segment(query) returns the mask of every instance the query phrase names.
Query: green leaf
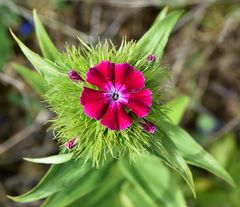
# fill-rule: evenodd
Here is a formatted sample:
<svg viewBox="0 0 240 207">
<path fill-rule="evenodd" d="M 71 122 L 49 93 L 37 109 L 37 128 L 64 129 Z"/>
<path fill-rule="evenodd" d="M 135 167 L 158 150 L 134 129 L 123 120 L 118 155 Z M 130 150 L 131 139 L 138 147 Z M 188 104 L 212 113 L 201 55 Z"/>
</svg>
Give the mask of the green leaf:
<svg viewBox="0 0 240 207">
<path fill-rule="evenodd" d="M 68 154 L 61 154 L 47 157 L 39 158 L 22 158 L 27 161 L 36 163 L 49 164 L 59 164 L 64 163 L 68 161 L 72 158 L 73 155 L 70 153 Z"/>
<path fill-rule="evenodd" d="M 124 164 L 120 161 L 110 162 L 110 165 L 105 165 L 101 168 L 96 170 L 94 169 L 84 176 L 71 186 L 66 187 L 66 189 L 51 196 L 41 207 L 66 207 L 64 206 L 73 207 L 92 207 L 99 206 L 97 207 L 114 206 L 127 206 L 125 202 L 130 202 L 135 205 L 128 205 L 131 206 L 140 207 L 139 203 L 147 205 L 141 205 L 144 207 L 146 206 L 151 207 L 158 207 L 160 203 L 164 203 L 166 207 L 174 207 L 178 205 L 180 207 L 186 207 L 184 198 L 174 179 L 171 179 L 169 172 L 159 159 L 154 156 L 144 155 L 140 161 L 140 162 L 133 163 L 133 167 L 137 165 L 136 170 L 145 177 L 145 179 L 148 183 L 148 175 L 155 181 L 149 183 L 150 190 L 137 184 L 137 186 L 130 183 L 123 177 L 126 169 L 121 166 L 127 164 L 127 167 L 131 167 L 128 160 L 126 159 Z M 126 188 L 120 188 L 123 181 Z M 162 201 L 156 201 L 156 194 Z M 172 181 L 170 182 L 166 179 L 165 174 Z M 152 195 L 151 189 L 154 189 L 154 195 Z M 133 177 L 137 176 L 134 172 Z M 126 177 L 132 182 L 127 175 Z M 148 171 L 152 172 L 150 175 Z M 166 187 L 168 192 L 166 194 Z"/>
<path fill-rule="evenodd" d="M 42 76 L 28 68 L 24 66 L 14 63 L 13 62 L 13 67 L 16 71 L 17 72 L 22 76 L 29 85 L 31 85 L 34 90 L 41 95 L 43 95 L 47 90 L 47 82 Z"/>
<path fill-rule="evenodd" d="M 197 126 L 203 133 L 208 134 L 214 131 L 215 128 L 216 130 L 216 120 L 213 115 L 201 113 L 197 118 L 196 124 Z"/>
<path fill-rule="evenodd" d="M 33 15 L 34 23 L 38 40 L 40 47 L 44 57 L 52 61 L 56 61 L 60 55 L 60 54 L 49 37 L 40 20 L 35 9 L 33 11 Z"/>
<path fill-rule="evenodd" d="M 63 190 L 53 195 L 45 201 L 42 207 L 55 207 L 68 206 L 73 202 L 85 196 L 99 186 L 109 174 L 109 173 L 115 162 L 111 161 L 106 163 L 99 169 L 92 168 L 86 175 L 82 177 L 76 182 L 71 185 L 65 186 L 67 187 Z M 67 195 L 69 196 L 64 196 Z"/>
<path fill-rule="evenodd" d="M 166 10 L 164 10 L 163 13 L 161 12 L 152 26 L 144 36 L 138 41 L 136 49 L 136 59 L 141 59 L 141 57 L 145 57 L 147 55 L 151 54 L 155 54 L 157 58 L 155 62 L 155 64 L 159 64 L 161 60 L 163 53 L 165 47 L 168 40 L 170 34 L 174 26 L 181 15 L 182 15 L 183 11 L 174 11 L 169 14 L 165 17 Z"/>
<path fill-rule="evenodd" d="M 159 118 L 159 123 L 171 139 L 173 141 L 184 158 L 188 163 L 193 165 L 204 169 L 212 173 L 221 178 L 227 182 L 231 185 L 234 186 L 234 182 L 230 176 L 220 164 L 207 152 L 189 135 L 186 131 L 179 127 L 162 118 Z"/>
<path fill-rule="evenodd" d="M 59 71 L 60 70 L 55 63 L 52 62 L 48 60 L 45 60 L 37 54 L 32 51 L 23 44 L 14 34 L 10 29 L 10 31 L 11 33 L 14 38 L 27 58 L 32 64 L 38 72 L 44 76 L 47 80 L 51 78 L 51 76 L 59 76 L 59 75 L 63 76 L 67 74 L 65 74 Z"/>
<path fill-rule="evenodd" d="M 121 186 L 123 182 L 123 179 L 121 178 L 116 177 L 116 178 L 109 179 L 105 185 L 104 183 L 93 191 L 89 193 L 85 196 L 75 201 L 68 206 L 69 207 L 94 207 L 99 206 L 103 207 L 108 206 L 113 206 L 108 204 L 112 203 L 112 196 L 118 191 Z"/>
<path fill-rule="evenodd" d="M 167 116 L 174 124 L 178 125 L 182 119 L 182 118 L 187 107 L 190 101 L 189 97 L 187 96 L 182 96 L 175 98 L 168 102 L 164 105 L 163 113 L 167 115 Z"/>
<path fill-rule="evenodd" d="M 163 8 L 160 13 L 156 18 L 152 26 L 153 26 L 166 17 L 168 11 L 168 7 L 167 6 Z"/>
<path fill-rule="evenodd" d="M 106 178 L 90 192 L 71 203 L 72 204 L 66 205 L 69 207 L 97 207 L 95 206 L 102 207 L 111 206 L 115 206 L 117 205 L 112 205 L 113 201 L 120 190 L 123 183 L 125 179 L 123 178 L 119 172 L 119 170 L 118 165 L 116 165 L 107 173 L 106 174 Z"/>
<path fill-rule="evenodd" d="M 177 186 L 176 181 L 169 172 L 167 168 L 163 165 L 160 159 L 154 156 L 148 155 L 143 155 L 136 163 L 129 164 L 128 160 L 124 160 L 119 163 L 125 175 L 129 180 L 135 187 L 136 191 L 133 197 L 130 192 L 126 191 L 129 198 L 133 203 L 137 203 L 136 196 L 141 199 L 144 200 L 145 206 L 152 207 L 164 206 L 165 207 L 186 207 L 184 199 Z M 136 207 L 140 207 L 137 204 Z"/>
<path fill-rule="evenodd" d="M 123 207 L 127 206 L 132 207 L 147 207 L 145 206 L 152 207 L 156 207 L 158 206 L 154 204 L 153 198 L 152 198 L 148 195 L 146 191 L 143 190 L 141 186 L 137 186 L 135 185 L 131 182 L 126 182 L 128 183 L 125 183 L 123 188 L 124 188 L 122 192 L 120 192 L 120 202 L 121 202 Z M 142 192 L 139 192 L 140 191 Z"/>
<path fill-rule="evenodd" d="M 214 141 L 214 142 L 209 149 L 210 153 L 215 157 L 217 161 L 221 163 L 223 166 L 227 166 L 231 163 L 231 159 L 234 155 L 234 153 L 238 150 L 238 146 L 236 142 L 237 140 L 237 139 L 233 133 L 230 133 L 225 135 L 219 139 Z"/>
<path fill-rule="evenodd" d="M 11 199 L 17 202 L 30 202 L 45 198 L 55 193 L 65 189 L 66 187 L 71 185 L 84 176 L 88 173 L 91 168 L 89 165 L 83 165 L 83 161 L 79 159 L 77 161 L 73 160 L 71 160 L 65 163 L 56 165 L 52 165 L 47 173 L 43 178 L 38 184 L 38 185 L 28 192 L 22 195 L 14 197 L 12 196 L 7 196 Z"/>
<path fill-rule="evenodd" d="M 187 164 L 181 154 L 177 148 L 174 143 L 165 131 L 160 128 L 162 126 L 158 126 L 158 128 L 157 132 L 152 135 L 154 139 L 150 140 L 151 144 L 151 149 L 153 154 L 159 157 L 169 166 L 176 171 L 182 176 L 189 186 L 192 191 L 194 196 L 195 196 L 195 189 L 192 174 Z"/>
<path fill-rule="evenodd" d="M 168 186 L 169 190 L 173 192 L 171 193 L 174 194 L 174 201 L 171 201 L 171 203 L 166 199 L 165 199 L 165 195 L 161 196 L 161 200 L 163 200 L 164 205 L 154 204 L 153 205 L 154 201 L 153 202 L 154 198 L 150 198 L 151 202 L 147 201 L 149 200 L 149 196 L 145 190 L 141 189 L 137 189 L 140 188 L 132 184 L 128 183 L 127 187 L 124 190 L 120 195 L 121 201 L 123 207 L 129 206 L 130 207 L 157 207 L 162 206 L 166 207 L 168 206 L 175 207 L 173 206 L 181 207 L 185 207 L 187 206 L 183 194 L 177 185 Z M 160 203 L 159 201 L 154 203 Z M 165 168 L 163 164 L 162 166 L 164 168 Z"/>
</svg>

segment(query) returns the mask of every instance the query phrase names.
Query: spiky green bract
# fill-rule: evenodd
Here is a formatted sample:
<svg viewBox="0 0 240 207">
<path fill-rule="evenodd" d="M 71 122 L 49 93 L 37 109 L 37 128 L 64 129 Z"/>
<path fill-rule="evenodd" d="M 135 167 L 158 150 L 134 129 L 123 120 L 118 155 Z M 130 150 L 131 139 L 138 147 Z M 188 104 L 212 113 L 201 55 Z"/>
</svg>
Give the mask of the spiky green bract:
<svg viewBox="0 0 240 207">
<path fill-rule="evenodd" d="M 109 153 L 114 157 L 119 159 L 126 155 L 132 160 L 139 154 L 150 151 L 150 145 L 151 135 L 143 131 L 137 120 L 127 130 L 119 131 L 112 131 L 101 125 L 99 121 L 87 117 L 83 110 L 82 106 L 79 102 L 80 96 L 84 85 L 91 87 L 88 83 L 82 81 L 78 82 L 74 82 L 65 76 L 57 76 L 50 79 L 49 84 L 49 90 L 46 95 L 50 108 L 58 115 L 52 121 L 53 123 L 52 128 L 55 132 L 55 136 L 62 146 L 73 137 L 77 139 L 77 145 L 71 150 L 75 158 L 83 158 L 92 162 L 95 167 L 101 166 Z M 110 41 L 101 42 L 94 47 L 91 46 L 85 47 L 66 46 L 66 51 L 64 61 L 58 63 L 64 68 L 69 69 L 73 68 L 85 79 L 86 74 L 89 69 L 103 60 L 107 60 L 116 63 L 128 63 L 137 69 L 142 71 L 145 78 L 146 88 L 149 88 L 153 93 L 153 104 L 150 111 L 151 116 L 158 114 L 159 108 L 159 104 L 162 98 L 159 86 L 166 77 L 164 70 L 158 66 L 147 61 L 147 57 L 139 61 L 132 59 L 136 44 L 132 41 L 128 42 L 124 39 L 120 47 L 116 48 Z"/>
</svg>

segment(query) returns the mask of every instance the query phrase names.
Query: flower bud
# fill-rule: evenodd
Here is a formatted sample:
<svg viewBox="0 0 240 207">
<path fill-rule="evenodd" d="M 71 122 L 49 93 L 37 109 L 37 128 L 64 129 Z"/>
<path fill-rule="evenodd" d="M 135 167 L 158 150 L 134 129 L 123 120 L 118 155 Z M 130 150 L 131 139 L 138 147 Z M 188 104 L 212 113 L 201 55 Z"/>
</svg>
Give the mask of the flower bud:
<svg viewBox="0 0 240 207">
<path fill-rule="evenodd" d="M 152 122 L 145 120 L 145 123 L 142 123 L 140 122 L 141 125 L 146 132 L 151 133 L 151 134 L 156 132 L 157 128 Z"/>
<path fill-rule="evenodd" d="M 150 62 L 154 62 L 156 60 L 156 56 L 154 54 L 150 54 L 147 58 L 148 61 Z"/>
<path fill-rule="evenodd" d="M 68 76 L 71 80 L 76 81 L 84 81 L 80 75 L 74 70 L 73 69 L 68 72 Z"/>
<path fill-rule="evenodd" d="M 77 143 L 77 139 L 75 138 L 74 138 L 70 140 L 65 144 L 65 147 L 69 150 L 70 150 L 75 147 L 76 143 Z"/>
<path fill-rule="evenodd" d="M 27 38 L 32 32 L 34 28 L 33 22 L 31 21 L 26 20 L 20 25 L 19 29 L 19 33 L 22 37 Z"/>
</svg>

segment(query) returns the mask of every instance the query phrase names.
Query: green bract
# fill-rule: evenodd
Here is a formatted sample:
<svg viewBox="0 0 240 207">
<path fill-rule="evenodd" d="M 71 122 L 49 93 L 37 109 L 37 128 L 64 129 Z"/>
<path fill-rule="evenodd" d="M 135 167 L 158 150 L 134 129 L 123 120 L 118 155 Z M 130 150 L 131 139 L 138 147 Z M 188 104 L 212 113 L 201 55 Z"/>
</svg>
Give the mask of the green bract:
<svg viewBox="0 0 240 207">
<path fill-rule="evenodd" d="M 182 176 L 189 186 L 194 194 L 194 185 L 192 175 L 188 163 L 207 170 L 220 177 L 234 186 L 233 181 L 226 171 L 216 162 L 214 158 L 195 142 L 189 134 L 177 126 L 189 101 L 188 97 L 184 96 L 163 104 L 163 94 L 161 90 L 162 84 L 167 76 L 165 70 L 160 66 L 162 54 L 170 33 L 182 11 L 175 11 L 168 14 L 166 8 L 159 15 L 150 30 L 137 42 L 124 39 L 119 47 L 114 46 L 110 40 L 100 42 L 95 46 L 91 46 L 80 40 L 80 46 L 66 46 L 65 53 L 60 53 L 52 43 L 35 12 L 34 18 L 38 40 L 44 57 L 40 56 L 29 49 L 13 34 L 15 39 L 25 55 L 41 75 L 15 64 L 14 68 L 47 100 L 52 111 L 56 112 L 56 117 L 51 121 L 54 134 L 62 149 L 60 155 L 37 159 L 27 158 L 28 161 L 54 164 L 39 184 L 32 190 L 21 196 L 11 198 L 19 202 L 28 202 L 48 197 L 50 198 L 42 205 L 46 207 L 61 206 L 82 206 L 86 207 L 95 206 L 166 206 L 173 207 L 177 206 L 186 207 L 183 196 L 171 174 L 163 163 L 172 168 Z M 67 75 L 70 69 L 76 70 L 84 80 L 89 68 L 97 64 L 103 60 L 107 60 L 116 63 L 128 63 L 144 73 L 146 87 L 153 92 L 153 100 L 150 113 L 146 118 L 156 124 L 157 132 L 152 134 L 145 132 L 136 121 L 128 129 L 121 131 L 112 131 L 102 125 L 97 121 L 87 117 L 79 100 L 84 85 L 93 87 L 82 81 L 76 82 L 69 79 Z M 76 146 L 65 156 L 66 150 L 64 144 L 73 138 L 77 138 Z M 152 62 L 147 61 L 147 56 L 153 53 L 156 57 L 156 61 Z M 136 160 L 131 167 L 128 157 L 132 160 Z M 92 166 L 99 167 L 99 169 L 92 168 Z"/>
<path fill-rule="evenodd" d="M 118 48 L 110 41 L 99 42 L 95 47 L 84 44 L 78 47 L 74 46 L 66 46 L 66 50 L 63 54 L 57 53 L 55 47 L 51 44 L 45 46 L 49 39 L 45 32 L 40 42 L 40 45 L 44 55 L 50 59 L 43 59 L 28 49 L 15 37 L 24 53 L 40 73 L 44 76 L 47 81 L 48 89 L 44 96 L 50 107 L 57 115 L 51 122 L 53 122 L 51 129 L 53 129 L 55 137 L 63 148 L 65 148 L 64 144 L 73 138 L 77 138 L 77 144 L 71 151 L 75 158 L 82 158 L 86 161 L 91 160 L 93 165 L 97 167 L 102 164 L 109 154 L 114 157 L 119 159 L 127 155 L 133 160 L 139 154 L 151 151 L 151 145 L 159 141 L 153 136 L 143 131 L 138 121 L 125 130 L 119 131 L 112 131 L 101 125 L 98 121 L 91 119 L 84 113 L 83 108 L 79 101 L 84 85 L 92 87 L 84 81 L 74 82 L 66 75 L 72 68 L 79 73 L 84 80 L 89 69 L 99 63 L 103 60 L 107 60 L 116 63 L 128 63 L 144 73 L 145 81 L 145 87 L 150 89 L 153 93 L 153 99 L 150 113 L 148 117 L 163 116 L 160 110 L 162 98 L 161 86 L 166 76 L 165 70 L 159 66 L 160 58 L 156 50 L 156 62 L 150 62 L 146 59 L 150 53 L 138 53 L 142 50 L 140 45 L 133 41 L 128 42 L 124 38 L 121 45 Z M 40 35 L 43 29 L 35 12 L 34 15 L 37 28 L 37 34 Z M 180 15 L 180 12 L 175 12 L 174 20 Z"/>
<path fill-rule="evenodd" d="M 129 155 L 131 159 L 140 154 L 148 151 L 151 147 L 149 142 L 154 142 L 155 138 L 149 134 L 144 132 L 137 122 L 132 125 L 132 126 L 125 130 L 119 131 L 112 131 L 101 125 L 100 122 L 90 118 L 84 113 L 82 105 L 80 105 L 79 100 L 85 82 L 74 82 L 67 77 L 63 76 L 58 76 L 50 78 L 49 87 L 46 97 L 52 110 L 58 115 L 53 121 L 52 128 L 56 137 L 62 145 L 74 137 L 77 138 L 77 146 L 71 149 L 76 158 L 92 159 L 94 166 L 98 166 L 109 154 L 116 158 L 121 158 L 126 155 Z M 103 60 L 108 60 L 115 63 L 123 63 L 127 62 L 142 71 L 146 80 L 146 88 L 148 88 L 154 93 L 152 109 L 150 115 L 155 116 L 160 115 L 160 102 L 162 98 L 159 88 L 162 79 L 166 77 L 159 66 L 147 62 L 147 57 L 142 58 L 142 60 L 137 60 L 133 59 L 136 47 L 136 43 L 124 41 L 118 50 L 110 42 L 100 43 L 95 47 L 91 48 L 83 48 L 67 47 L 64 56 L 66 61 L 62 63 L 62 67 L 66 69 L 66 74 L 72 67 L 84 78 L 89 68 L 97 64 Z"/>
</svg>

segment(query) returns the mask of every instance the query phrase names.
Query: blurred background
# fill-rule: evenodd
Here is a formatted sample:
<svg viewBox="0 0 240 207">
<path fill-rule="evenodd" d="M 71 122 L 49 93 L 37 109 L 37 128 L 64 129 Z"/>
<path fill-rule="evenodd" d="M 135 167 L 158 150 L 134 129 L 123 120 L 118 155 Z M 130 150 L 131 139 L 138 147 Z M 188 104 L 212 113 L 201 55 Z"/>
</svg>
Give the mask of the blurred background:
<svg viewBox="0 0 240 207">
<path fill-rule="evenodd" d="M 28 83 L 21 78 L 12 66 L 13 62 L 32 68 L 10 35 L 9 28 L 30 48 L 39 53 L 39 48 L 37 44 L 32 21 L 32 9 L 36 8 L 42 21 L 54 42 L 60 50 L 64 50 L 65 43 L 72 44 L 78 44 L 77 37 L 94 44 L 101 38 L 111 38 L 115 44 L 119 44 L 123 36 L 132 39 L 138 40 L 148 29 L 161 9 L 166 5 L 173 9 L 180 8 L 185 10 L 184 16 L 180 19 L 173 32 L 166 49 L 162 64 L 168 67 L 172 80 L 169 86 L 170 96 L 183 93 L 191 97 L 191 102 L 181 124 L 188 131 L 228 170 L 236 182 L 237 187 L 233 188 L 206 172 L 192 167 L 198 198 L 194 199 L 184 184 L 181 184 L 189 207 L 240 207 L 240 105 L 240 0 L 97 0 L 0 0 L 0 207 L 27 207 L 40 206 L 39 202 L 28 204 L 16 204 L 6 198 L 6 194 L 17 195 L 25 192 L 35 185 L 47 170 L 48 166 L 30 163 L 22 160 L 22 157 L 39 157 L 54 154 L 58 151 L 57 145 L 52 139 L 52 131 L 45 131 L 48 127 L 47 120 L 53 116 L 43 105 L 46 105 Z"/>
</svg>

